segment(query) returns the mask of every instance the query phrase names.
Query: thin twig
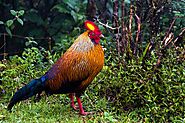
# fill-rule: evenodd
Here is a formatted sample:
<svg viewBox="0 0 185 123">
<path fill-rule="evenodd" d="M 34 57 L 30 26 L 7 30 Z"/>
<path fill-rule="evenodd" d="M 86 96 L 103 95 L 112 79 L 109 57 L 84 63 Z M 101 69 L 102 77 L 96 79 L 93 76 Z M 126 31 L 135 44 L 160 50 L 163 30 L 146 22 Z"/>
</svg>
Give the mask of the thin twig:
<svg viewBox="0 0 185 123">
<path fill-rule="evenodd" d="M 130 5 L 130 10 L 129 21 L 128 34 L 128 42 L 127 46 L 128 58 L 132 57 L 131 43 L 132 41 L 132 29 L 131 31 L 132 27 L 133 11 L 133 5 Z"/>
<path fill-rule="evenodd" d="M 113 21 L 112 19 L 113 23 L 114 28 L 115 27 L 119 27 L 119 19 L 118 15 L 119 7 L 119 2 L 120 1 L 116 0 L 113 2 Z M 118 30 L 114 30 L 116 43 L 117 47 L 118 54 L 118 58 L 120 58 L 121 51 L 120 48 L 120 42 L 119 29 Z"/>
<path fill-rule="evenodd" d="M 158 54 L 158 58 L 155 66 L 154 72 L 157 70 L 155 69 L 159 67 L 157 66 L 160 66 L 161 60 L 164 54 L 162 51 L 172 42 L 174 35 L 173 37 L 173 33 L 170 33 L 172 28 L 174 24 L 176 19 L 178 18 L 176 17 L 175 17 L 171 24 L 170 25 L 170 26 L 162 42 L 163 46 L 161 47 L 157 53 Z"/>
<path fill-rule="evenodd" d="M 132 22 L 133 14 L 133 6 L 131 4 L 130 9 L 129 22 L 129 27 L 128 30 L 129 28 L 129 33 L 131 33 Z"/>
<path fill-rule="evenodd" d="M 138 45 L 140 32 L 141 28 L 141 23 L 140 19 L 136 13 L 135 15 L 137 19 L 137 23 L 138 27 L 137 25 L 138 28 L 135 41 L 137 41 L 135 43 L 134 54 L 136 54 L 137 49 Z"/>
<path fill-rule="evenodd" d="M 161 59 L 163 55 L 164 54 L 160 52 L 165 49 L 171 42 L 173 38 L 173 36 L 170 36 L 174 33 L 170 33 L 171 30 L 174 24 L 176 19 L 178 18 L 176 17 L 175 17 L 171 24 L 170 25 L 170 26 L 162 42 L 162 44 L 164 44 L 158 52 L 157 54 L 159 54 L 157 62 L 155 68 L 157 68 L 160 64 Z"/>
<path fill-rule="evenodd" d="M 3 59 L 5 59 L 6 55 L 5 57 L 6 47 L 6 37 L 5 32 L 3 36 L 4 45 L 4 49 L 3 53 L 4 51 L 4 55 Z"/>
<path fill-rule="evenodd" d="M 0 53 L 0 56 L 4 56 L 5 54 L 5 56 L 10 55 L 15 55 L 20 53 L 22 52 L 12 52 L 8 53 L 7 52 L 3 53 Z"/>
<path fill-rule="evenodd" d="M 102 23 L 97 17 L 96 21 L 101 25 L 109 29 L 113 30 L 117 30 L 119 28 L 121 27 L 112 27 L 108 25 L 108 21 L 106 24 Z"/>
<path fill-rule="evenodd" d="M 162 47 L 162 48 L 166 48 L 172 41 L 174 37 L 174 34 L 171 32 L 168 36 L 168 38 L 167 36 L 163 46 Z"/>
<path fill-rule="evenodd" d="M 123 53 L 122 53 L 123 55 L 125 51 L 125 47 L 127 43 L 126 40 L 126 30 L 124 20 L 125 14 L 125 10 L 124 12 L 125 7 L 124 0 L 122 0 L 121 7 L 121 14 L 122 12 L 121 16 L 121 20 L 122 22 L 121 21 L 122 31 L 122 35 L 121 39 L 122 47 L 121 48 Z"/>
<path fill-rule="evenodd" d="M 5 46 L 5 42 L 0 48 L 1 49 Z"/>
<path fill-rule="evenodd" d="M 22 39 L 26 39 L 29 38 L 24 36 L 18 35 L 12 35 L 12 37 L 20 38 Z M 47 39 L 48 41 L 48 37 L 45 38 L 43 37 L 39 38 L 34 38 L 34 40 L 46 40 Z M 5 33 L 0 33 L 0 35 L 11 36 L 9 34 Z"/>
<path fill-rule="evenodd" d="M 170 26 L 162 42 L 162 44 L 164 44 L 166 40 L 167 37 L 169 37 L 170 32 L 175 22 L 178 17 L 175 17 L 171 24 L 170 25 Z"/>
<path fill-rule="evenodd" d="M 23 39 L 27 39 L 27 40 L 31 38 L 33 38 L 33 40 L 47 40 L 48 42 L 49 48 L 50 53 L 51 51 L 51 44 L 52 40 L 51 39 L 53 38 L 49 37 L 44 38 L 44 37 L 39 38 L 27 37 L 19 35 L 13 35 L 10 37 L 13 37 Z M 4 48 L 3 52 L 5 53 L 1 54 L 0 55 L 3 55 L 3 59 L 5 59 L 5 57 L 9 54 L 11 53 L 6 53 L 6 36 L 10 36 L 9 34 L 5 33 L 0 33 L 0 36 L 3 35 L 3 39 L 4 43 L 0 48 L 0 49 L 4 47 Z"/>
<path fill-rule="evenodd" d="M 182 37 L 185 32 L 185 28 L 182 29 L 182 30 L 174 41 L 173 43 L 175 44 L 177 42 L 180 37 Z"/>
</svg>

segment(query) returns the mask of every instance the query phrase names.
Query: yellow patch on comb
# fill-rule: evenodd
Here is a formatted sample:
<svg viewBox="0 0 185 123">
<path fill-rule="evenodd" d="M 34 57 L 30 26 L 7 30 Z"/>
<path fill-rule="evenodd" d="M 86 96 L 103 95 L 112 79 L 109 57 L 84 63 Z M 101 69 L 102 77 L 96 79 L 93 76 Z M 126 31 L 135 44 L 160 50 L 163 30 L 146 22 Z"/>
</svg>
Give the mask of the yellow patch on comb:
<svg viewBox="0 0 185 123">
<path fill-rule="evenodd" d="M 92 23 L 87 23 L 86 26 L 90 29 L 88 30 L 94 31 L 95 29 L 94 25 L 90 24 Z"/>
</svg>

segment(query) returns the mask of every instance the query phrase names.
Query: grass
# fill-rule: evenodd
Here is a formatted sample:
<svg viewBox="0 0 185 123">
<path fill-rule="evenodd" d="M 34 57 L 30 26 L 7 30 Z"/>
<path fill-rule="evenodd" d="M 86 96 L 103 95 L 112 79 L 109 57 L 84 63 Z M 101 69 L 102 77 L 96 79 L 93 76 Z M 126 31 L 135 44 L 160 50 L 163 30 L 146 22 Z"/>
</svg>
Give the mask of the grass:
<svg viewBox="0 0 185 123">
<path fill-rule="evenodd" d="M 93 114 L 85 116 L 79 115 L 78 111 L 74 111 L 70 106 L 70 101 L 67 95 L 63 94 L 59 94 L 55 95 L 47 96 L 43 93 L 40 101 L 35 102 L 34 97 L 28 99 L 20 102 L 13 107 L 12 112 L 8 112 L 6 108 L 10 99 L 14 93 L 14 92 L 17 87 L 19 88 L 22 86 L 21 82 L 24 81 L 27 83 L 29 75 L 24 75 L 20 76 L 19 80 L 14 79 L 10 77 L 6 79 L 5 83 L 9 84 L 11 83 L 12 85 L 6 87 L 4 94 L 0 95 L 0 122 L 7 123 L 14 122 L 43 123 L 41 122 L 50 123 L 60 123 L 98 123 L 96 122 L 103 123 L 112 123 L 116 122 L 121 123 L 145 123 L 156 122 L 154 119 L 156 113 L 161 120 L 165 122 L 170 119 L 163 118 L 163 115 L 159 116 L 160 112 L 151 113 L 152 110 L 157 111 L 162 111 L 153 108 L 160 108 L 157 106 L 147 105 L 140 107 L 132 108 L 132 110 L 126 111 L 122 110 L 122 107 L 114 106 L 110 99 L 103 97 L 98 94 L 97 88 L 104 83 L 98 83 L 103 73 L 102 71 L 101 73 L 87 89 L 85 94 L 82 97 L 83 104 L 85 111 L 92 111 Z M 185 121 L 182 116 L 174 117 L 171 121 L 178 123 L 184 123 Z M 103 80 L 106 81 L 108 80 Z"/>
<path fill-rule="evenodd" d="M 107 99 L 96 96 L 96 94 L 90 92 L 92 86 L 91 86 L 87 89 L 87 93 L 85 93 L 82 97 L 83 104 L 86 111 L 91 111 L 94 113 L 93 114 L 85 116 L 83 116 L 79 115 L 78 111 L 74 111 L 70 106 L 70 101 L 66 94 L 62 94 L 47 96 L 43 93 L 41 100 L 37 102 L 34 101 L 34 97 L 31 98 L 20 102 L 13 107 L 12 112 L 8 112 L 6 108 L 9 100 L 12 96 L 9 94 L 5 94 L 1 97 L 0 102 L 0 122 L 7 123 L 14 122 L 43 123 L 41 122 L 50 123 L 84 123 L 98 123 L 96 122 L 103 123 L 112 123 L 116 122 L 121 123 L 126 123 L 130 122 L 135 123 L 147 123 L 151 122 L 152 116 L 148 113 L 149 111 L 147 107 L 136 108 L 131 111 L 124 111 L 118 112 L 119 108 L 117 107 L 112 106 L 110 102 Z M 173 119 L 173 122 L 178 123 L 183 123 L 185 119 L 180 118 Z"/>
<path fill-rule="evenodd" d="M 11 97 L 8 93 L 1 97 L 0 104 L 0 122 L 7 123 L 13 122 L 40 123 L 44 122 L 47 123 L 98 123 L 96 122 L 105 123 L 112 123 L 116 122 L 121 123 L 126 123 L 130 122 L 134 123 L 143 122 L 149 122 L 150 116 L 145 116 L 145 109 L 137 109 L 130 112 L 125 112 L 119 113 L 116 108 L 116 107 L 110 105 L 110 102 L 105 99 L 106 98 L 101 98 L 92 93 L 88 94 L 87 96 L 86 92 L 82 97 L 83 104 L 85 111 L 89 111 L 94 113 L 93 114 L 85 116 L 83 116 L 79 115 L 78 111 L 74 111 L 70 106 L 70 101 L 66 94 L 62 94 L 47 96 L 43 93 L 41 100 L 37 102 L 34 101 L 34 97 L 28 99 L 20 102 L 13 107 L 12 112 L 7 111 L 7 106 L 8 102 Z M 89 93 L 89 91 L 87 88 L 87 92 Z M 143 114 L 140 113 L 143 112 Z"/>
<path fill-rule="evenodd" d="M 8 112 L 6 109 L 8 103 L 3 103 L 4 101 L 8 102 L 8 99 L 5 99 L 1 100 L 0 115 L 0 122 L 51 122 L 62 122 L 67 123 L 65 122 L 77 123 L 86 122 L 90 123 L 103 122 L 121 122 L 121 119 L 118 119 L 119 114 L 118 116 L 115 112 L 110 112 L 106 109 L 108 105 L 107 104 L 108 102 L 103 98 L 96 101 L 96 105 L 89 105 L 91 104 L 90 99 L 85 99 L 85 96 L 83 96 L 85 110 L 87 111 L 91 111 L 94 113 L 93 114 L 86 116 L 80 116 L 77 111 L 75 111 L 71 108 L 69 104 L 69 100 L 66 95 L 54 95 L 47 97 L 46 98 L 45 94 L 39 102 L 34 102 L 33 98 L 21 102 L 15 105 L 11 112 Z"/>
<path fill-rule="evenodd" d="M 0 101 L 0 122 L 7 123 L 13 122 L 19 123 L 17 122 L 36 123 L 89 123 L 112 123 L 116 122 L 121 123 L 149 123 L 152 116 L 148 115 L 147 114 L 147 108 L 137 108 L 133 110 L 132 111 L 119 113 L 115 107 L 110 105 L 110 101 L 109 103 L 105 98 L 102 98 L 95 96 L 91 93 L 91 97 L 90 97 L 86 94 L 82 96 L 83 103 L 85 111 L 89 111 L 93 112 L 93 114 L 85 116 L 83 116 L 79 115 L 78 111 L 74 111 L 70 106 L 69 104 L 70 100 L 69 99 L 66 95 L 62 94 L 48 96 L 44 95 L 43 94 L 41 100 L 37 102 L 34 101 L 34 97 L 31 98 L 20 102 L 13 107 L 12 112 L 9 112 L 6 110 L 8 102 L 10 96 L 5 95 Z M 183 123 L 183 121 L 178 119 L 174 120 L 175 123 Z"/>
<path fill-rule="evenodd" d="M 152 71 L 150 71 L 153 64 L 147 66 L 149 70 L 142 69 L 141 66 L 134 63 L 126 66 L 129 68 L 124 70 L 122 67 L 117 67 L 113 64 L 104 67 L 100 74 L 97 76 L 87 89 L 85 94 L 82 96 L 82 100 L 85 111 L 92 111 L 93 114 L 86 116 L 79 115 L 78 111 L 74 111 L 70 106 L 70 101 L 66 94 L 62 94 L 47 96 L 43 93 L 40 102 L 35 102 L 33 97 L 26 100 L 22 101 L 14 106 L 12 112 L 8 112 L 6 108 L 10 99 L 14 94 L 16 89 L 21 88 L 24 84 L 28 83 L 31 79 L 40 77 L 46 72 L 50 65 L 48 63 L 44 63 L 40 60 L 39 51 L 40 50 L 31 48 L 34 51 L 29 51 L 24 59 L 17 56 L 12 57 L 10 61 L 6 64 L 6 68 L 0 73 L 0 94 L 0 123 L 21 122 L 33 122 L 40 123 L 44 122 L 49 123 L 53 122 L 68 123 L 112 123 L 116 122 L 121 123 L 147 123 L 154 122 L 152 123 L 162 122 L 185 123 L 185 110 L 184 89 L 185 91 L 184 77 L 185 73 L 184 68 L 185 64 L 182 62 L 177 63 L 178 60 L 172 56 L 167 59 L 163 60 L 163 64 L 158 72 L 152 79 L 148 79 Z M 33 61 L 34 58 L 38 61 Z"/>
</svg>

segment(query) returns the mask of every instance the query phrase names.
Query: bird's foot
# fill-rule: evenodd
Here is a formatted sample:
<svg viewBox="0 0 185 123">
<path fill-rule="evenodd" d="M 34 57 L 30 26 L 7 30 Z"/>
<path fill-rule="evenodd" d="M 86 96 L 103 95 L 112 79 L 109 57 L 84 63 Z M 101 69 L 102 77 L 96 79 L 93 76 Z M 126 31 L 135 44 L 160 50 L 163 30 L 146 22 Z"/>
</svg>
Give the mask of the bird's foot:
<svg viewBox="0 0 185 123">
<path fill-rule="evenodd" d="M 83 111 L 78 114 L 85 116 L 88 115 L 93 114 L 93 112 L 85 112 Z"/>
<path fill-rule="evenodd" d="M 78 110 L 79 108 L 80 107 L 73 105 L 75 104 L 71 104 L 71 106 L 74 110 Z"/>
</svg>

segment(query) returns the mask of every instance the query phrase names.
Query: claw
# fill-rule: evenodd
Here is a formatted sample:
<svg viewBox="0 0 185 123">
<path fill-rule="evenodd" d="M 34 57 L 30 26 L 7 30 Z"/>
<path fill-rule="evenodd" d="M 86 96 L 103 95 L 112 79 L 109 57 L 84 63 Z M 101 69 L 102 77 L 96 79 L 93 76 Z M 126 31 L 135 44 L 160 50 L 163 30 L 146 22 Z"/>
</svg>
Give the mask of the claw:
<svg viewBox="0 0 185 123">
<path fill-rule="evenodd" d="M 71 103 L 71 107 L 75 110 L 78 110 L 80 108 L 77 106 L 73 103 Z"/>
<path fill-rule="evenodd" d="M 94 113 L 92 112 L 80 112 L 79 114 L 84 116 L 89 115 Z"/>
</svg>

